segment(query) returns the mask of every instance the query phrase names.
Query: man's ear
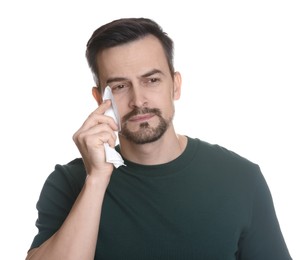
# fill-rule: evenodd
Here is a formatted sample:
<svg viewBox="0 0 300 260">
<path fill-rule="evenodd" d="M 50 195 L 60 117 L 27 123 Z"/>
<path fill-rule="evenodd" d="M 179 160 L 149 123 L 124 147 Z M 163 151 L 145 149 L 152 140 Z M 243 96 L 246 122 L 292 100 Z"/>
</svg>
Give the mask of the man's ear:
<svg viewBox="0 0 300 260">
<path fill-rule="evenodd" d="M 99 105 L 103 102 L 102 95 L 100 92 L 98 87 L 94 86 L 92 89 L 92 94 L 98 105 Z"/>
<path fill-rule="evenodd" d="M 180 98 L 181 94 L 181 87 L 182 83 L 181 74 L 179 72 L 175 72 L 174 75 L 174 92 L 173 96 L 174 100 L 178 100 Z"/>
</svg>

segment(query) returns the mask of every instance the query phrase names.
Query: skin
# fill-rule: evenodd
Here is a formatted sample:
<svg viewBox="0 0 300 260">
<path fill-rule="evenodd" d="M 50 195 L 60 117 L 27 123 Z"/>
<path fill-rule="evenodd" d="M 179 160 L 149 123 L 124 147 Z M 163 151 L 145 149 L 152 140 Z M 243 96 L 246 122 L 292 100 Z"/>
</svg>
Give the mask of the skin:
<svg viewBox="0 0 300 260">
<path fill-rule="evenodd" d="M 120 46 L 105 50 L 98 55 L 98 63 L 101 68 L 100 75 L 100 82 L 101 86 L 109 85 L 112 89 L 120 117 L 122 118 L 136 107 L 140 108 L 144 107 L 159 108 L 162 112 L 162 116 L 166 119 L 174 117 L 174 100 L 180 99 L 181 89 L 181 77 L 179 72 L 174 73 L 174 80 L 170 73 L 166 58 L 161 45 L 157 39 L 153 36 L 148 36 L 140 40 L 136 41 L 125 46 Z M 181 154 L 186 144 L 186 137 L 176 135 L 172 121 L 170 124 L 166 132 L 158 141 L 142 145 L 139 145 L 129 141 L 121 133 L 119 136 L 122 156 L 133 162 L 148 165 L 164 163 L 171 161 Z M 132 118 L 128 124 L 128 128 L 133 131 L 137 130 L 140 124 L 146 121 L 153 127 L 157 126 L 158 122 L 157 116 L 151 116 L 151 114 L 145 114 L 139 117 Z M 93 88 L 93 94 L 99 105 L 101 105 L 102 98 L 97 88 Z M 115 86 L 125 85 L 124 89 L 120 90 L 115 90 Z M 149 81 L 158 78 L 159 82 L 152 83 Z M 155 74 L 150 72 L 160 71 Z"/>
<path fill-rule="evenodd" d="M 172 121 L 174 114 L 174 101 L 180 98 L 181 84 L 181 75 L 177 72 L 171 75 L 163 49 L 158 40 L 152 36 L 147 36 L 142 39 L 127 44 L 107 49 L 98 54 L 97 61 L 101 69 L 99 73 L 101 86 L 109 85 L 112 89 L 122 123 L 122 127 L 134 135 L 139 134 L 147 138 L 151 137 L 153 130 L 159 125 L 160 119 L 154 112 L 141 113 L 128 117 L 129 113 L 136 110 L 141 112 L 144 107 L 160 109 L 162 118 L 168 123 L 167 129 L 158 140 L 143 144 L 139 144 L 129 140 L 121 130 L 119 137 L 121 153 L 124 158 L 134 162 L 146 165 L 160 164 L 168 162 L 179 156 L 185 148 L 187 143 L 187 138 L 176 134 Z M 73 137 L 73 139 L 81 154 L 87 171 L 87 178 L 82 190 L 79 195 L 68 216 L 59 230 L 55 234 L 39 247 L 29 251 L 26 260 L 32 260 L 41 259 L 45 260 L 54 259 L 74 260 L 79 259 L 94 259 L 94 255 L 97 241 L 103 198 L 113 170 L 112 164 L 106 163 L 104 153 L 104 143 L 108 142 L 111 147 L 115 147 L 117 126 L 113 119 L 103 114 L 111 105 L 110 101 L 102 102 L 102 96 L 97 87 L 92 87 L 92 93 L 99 106 L 89 116 Z M 142 127 L 141 124 L 149 126 L 148 128 Z"/>
</svg>

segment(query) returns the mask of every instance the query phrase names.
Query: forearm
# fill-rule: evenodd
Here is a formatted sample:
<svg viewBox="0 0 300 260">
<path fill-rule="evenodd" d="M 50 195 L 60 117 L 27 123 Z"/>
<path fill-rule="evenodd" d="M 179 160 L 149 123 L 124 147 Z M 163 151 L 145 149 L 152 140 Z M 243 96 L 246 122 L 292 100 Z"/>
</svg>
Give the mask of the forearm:
<svg viewBox="0 0 300 260">
<path fill-rule="evenodd" d="M 38 248 L 31 250 L 26 259 L 29 260 L 50 260 L 62 259 L 66 260 L 70 259 L 74 260 L 78 259 L 83 260 L 94 259 L 94 255 L 97 241 L 101 211 L 104 195 L 109 181 L 109 177 L 96 176 L 94 177 L 88 176 L 82 190 L 72 208 L 68 216 L 59 230 L 54 235 Z"/>
</svg>

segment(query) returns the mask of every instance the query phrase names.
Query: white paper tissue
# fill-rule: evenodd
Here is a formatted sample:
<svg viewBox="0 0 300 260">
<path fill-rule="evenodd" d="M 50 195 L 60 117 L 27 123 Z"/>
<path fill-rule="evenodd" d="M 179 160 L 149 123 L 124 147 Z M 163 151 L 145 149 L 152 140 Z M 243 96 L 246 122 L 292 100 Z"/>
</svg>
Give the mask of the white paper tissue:
<svg viewBox="0 0 300 260">
<path fill-rule="evenodd" d="M 120 132 L 121 128 L 120 120 L 116 105 L 112 94 L 111 89 L 108 85 L 104 90 L 103 101 L 106 100 L 110 99 L 112 104 L 111 106 L 104 114 L 113 118 L 117 124 L 118 126 L 118 132 L 119 130 Z M 121 156 L 114 148 L 110 147 L 108 143 L 105 143 L 104 145 L 106 158 L 106 162 L 113 163 L 116 168 L 120 166 L 125 165 L 123 160 Z"/>
</svg>

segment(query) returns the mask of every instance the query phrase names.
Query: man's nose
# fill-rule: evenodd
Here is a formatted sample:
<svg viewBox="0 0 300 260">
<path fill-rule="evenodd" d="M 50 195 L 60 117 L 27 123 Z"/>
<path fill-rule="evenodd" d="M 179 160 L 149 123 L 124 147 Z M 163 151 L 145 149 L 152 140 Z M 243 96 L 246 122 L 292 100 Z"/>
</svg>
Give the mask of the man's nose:
<svg viewBox="0 0 300 260">
<path fill-rule="evenodd" d="M 130 106 L 131 108 L 138 107 L 142 107 L 146 105 L 147 103 L 147 101 L 145 95 L 145 91 L 143 91 L 142 86 L 133 86 L 132 89 L 130 99 Z"/>
</svg>

